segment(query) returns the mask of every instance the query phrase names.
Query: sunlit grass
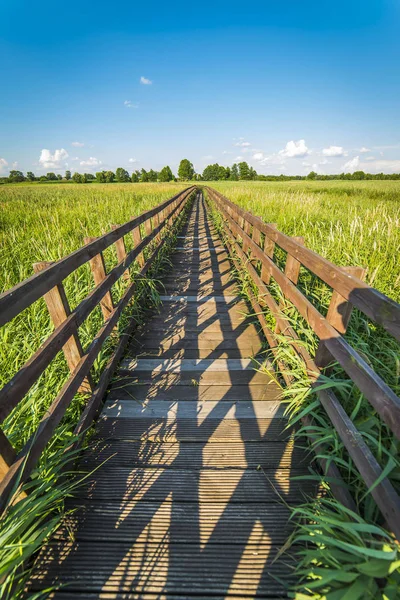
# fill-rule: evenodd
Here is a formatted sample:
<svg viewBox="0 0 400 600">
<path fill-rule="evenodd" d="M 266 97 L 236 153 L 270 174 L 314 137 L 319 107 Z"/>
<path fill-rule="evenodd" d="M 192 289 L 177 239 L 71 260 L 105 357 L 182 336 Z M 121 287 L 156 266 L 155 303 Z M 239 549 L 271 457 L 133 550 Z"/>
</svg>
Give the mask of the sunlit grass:
<svg viewBox="0 0 400 600">
<path fill-rule="evenodd" d="M 386 523 L 364 482 L 310 384 L 306 367 L 293 348 L 293 344 L 287 336 L 278 335 L 276 353 L 268 352 L 269 357 L 277 369 L 289 421 L 296 424 L 298 443 L 307 438 L 319 457 L 335 463 L 357 506 L 358 514 L 353 514 L 334 499 L 319 500 L 312 499 L 300 507 L 293 507 L 292 517 L 299 524 L 288 546 L 306 545 L 298 554 L 297 573 L 299 579 L 296 598 L 357 600 L 363 598 L 387 600 L 397 597 L 400 587 L 400 567 L 398 547 L 389 531 L 385 531 Z M 232 200 L 269 222 L 277 222 L 279 229 L 290 235 L 303 234 L 308 246 L 338 264 L 362 265 L 368 268 L 369 280 L 390 296 L 398 298 L 398 271 L 396 264 L 400 238 L 399 229 L 400 185 L 392 182 L 374 182 L 372 186 L 356 184 L 350 186 L 354 196 L 345 192 L 345 184 L 340 188 L 335 181 L 327 191 L 326 183 L 293 185 L 247 183 L 236 186 L 218 183 L 214 185 Z M 399 441 L 339 365 L 334 365 L 328 376 L 320 376 L 319 384 L 333 390 L 394 487 L 400 493 Z M 399 396 L 400 394 L 399 346 L 392 337 L 355 309 L 346 334 L 347 340 Z M 285 300 L 277 284 L 271 279 L 268 289 L 309 354 L 314 357 L 319 341 L 312 329 L 292 304 Z M 331 294 L 325 284 L 302 268 L 298 286 L 312 303 L 325 315 Z M 258 297 L 258 291 L 245 271 L 237 271 L 241 290 L 247 297 L 251 291 Z M 299 417 L 306 415 L 312 419 L 312 437 L 308 426 L 300 426 Z M 271 331 L 275 330 L 275 320 L 267 310 L 264 317 Z M 286 257 L 284 252 L 276 252 L 275 261 L 283 268 Z M 216 212 L 214 218 L 218 228 L 223 231 L 224 221 Z M 289 379 L 289 384 L 283 384 L 281 365 Z M 329 490 L 329 482 L 321 475 L 320 480 Z M 351 197 L 358 199 L 352 204 Z"/>
</svg>

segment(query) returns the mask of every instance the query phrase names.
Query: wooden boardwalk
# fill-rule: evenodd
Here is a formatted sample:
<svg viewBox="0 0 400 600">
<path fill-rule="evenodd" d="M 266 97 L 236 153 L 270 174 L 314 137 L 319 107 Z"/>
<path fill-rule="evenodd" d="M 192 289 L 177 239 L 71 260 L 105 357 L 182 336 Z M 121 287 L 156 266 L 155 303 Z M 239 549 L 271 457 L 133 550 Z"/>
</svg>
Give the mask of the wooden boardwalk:
<svg viewBox="0 0 400 600">
<path fill-rule="evenodd" d="M 199 192 L 179 237 L 169 273 L 165 276 L 161 309 L 139 331 L 122 361 L 97 424 L 93 450 L 86 454 L 82 467 L 91 470 L 97 468 L 68 507 L 80 509 L 68 517 L 63 530 L 43 551 L 35 569 L 32 584 L 34 591 L 60 585 L 55 598 L 142 598 L 146 599 L 223 598 L 284 598 L 293 564 L 287 555 L 274 560 L 291 531 L 287 502 L 292 505 L 314 492 L 312 482 L 291 480 L 291 476 L 307 474 L 307 458 L 301 448 L 295 447 L 280 404 L 280 391 L 263 356 L 264 339 L 255 325 L 231 275 L 233 266 L 207 212 L 203 197 Z M 254 356 L 264 365 L 263 372 L 255 369 Z"/>
</svg>

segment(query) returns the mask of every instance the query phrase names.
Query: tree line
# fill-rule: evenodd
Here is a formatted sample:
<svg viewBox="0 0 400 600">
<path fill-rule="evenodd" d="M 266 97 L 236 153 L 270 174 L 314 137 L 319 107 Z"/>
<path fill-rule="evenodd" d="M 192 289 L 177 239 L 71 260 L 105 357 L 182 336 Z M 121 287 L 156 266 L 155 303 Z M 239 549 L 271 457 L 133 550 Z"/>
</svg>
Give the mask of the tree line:
<svg viewBox="0 0 400 600">
<path fill-rule="evenodd" d="M 130 173 L 125 169 L 120 167 L 114 172 L 110 170 L 96 172 L 95 175 L 91 173 L 80 173 L 76 172 L 72 174 L 70 170 L 65 171 L 64 176 L 50 172 L 45 175 L 36 177 L 33 172 L 29 171 L 24 175 L 23 171 L 11 170 L 8 177 L 0 177 L 0 183 L 17 183 L 26 181 L 53 182 L 61 181 L 79 183 L 89 183 L 95 181 L 99 183 L 126 183 L 183 181 L 213 181 L 222 180 L 237 181 L 241 180 L 274 181 L 308 180 L 400 180 L 400 173 L 394 174 L 370 174 L 359 170 L 352 173 L 347 173 L 324 175 L 311 171 L 307 176 L 295 175 L 268 175 L 258 174 L 254 168 L 244 161 L 229 167 L 225 167 L 217 163 L 206 166 L 202 173 L 196 173 L 193 165 L 188 159 L 184 159 L 179 163 L 177 178 L 173 173 L 170 167 L 165 165 L 160 171 L 140 169 Z"/>
</svg>

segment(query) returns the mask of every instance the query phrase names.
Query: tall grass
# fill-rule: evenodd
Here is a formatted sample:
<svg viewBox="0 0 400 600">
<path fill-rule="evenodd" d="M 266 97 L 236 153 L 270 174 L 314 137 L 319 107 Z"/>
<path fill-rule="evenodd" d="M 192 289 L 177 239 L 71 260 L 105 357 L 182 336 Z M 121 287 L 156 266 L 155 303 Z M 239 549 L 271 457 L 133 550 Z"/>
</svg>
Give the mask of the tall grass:
<svg viewBox="0 0 400 600">
<path fill-rule="evenodd" d="M 0 278 L 2 290 L 7 289 L 32 274 L 32 263 L 44 260 L 56 260 L 83 246 L 83 237 L 100 235 L 110 229 L 111 225 L 123 223 L 175 194 L 187 185 L 156 185 L 81 186 L 77 185 L 31 186 L 0 186 L 1 221 L 0 258 L 3 267 Z M 0 598 L 19 598 L 23 593 L 24 583 L 27 577 L 26 562 L 59 524 L 63 511 L 63 500 L 76 484 L 59 478 L 60 470 L 65 468 L 68 457 L 65 452 L 72 439 L 72 432 L 88 399 L 83 395 L 78 393 L 70 404 L 62 421 L 45 450 L 30 482 L 21 489 L 30 492 L 28 497 L 8 509 L 0 520 Z M 40 346 L 53 329 L 45 303 L 41 298 L 0 330 L 0 386 L 4 385 Z M 61 351 L 25 397 L 6 419 L 1 426 L 16 450 L 20 450 L 35 432 L 42 417 L 69 376 L 69 370 Z M 123 329 L 129 317 L 140 322 L 147 307 L 157 302 L 158 296 L 153 279 L 165 267 L 168 253 L 174 238 L 164 245 L 162 253 L 153 264 L 147 278 L 138 283 L 138 291 L 120 319 L 119 328 Z M 71 307 L 75 307 L 94 287 L 90 267 L 86 263 L 65 280 L 64 285 Z M 79 329 L 80 339 L 85 350 L 104 322 L 98 306 Z M 110 336 L 99 353 L 92 370 L 93 377 L 96 382 L 117 341 L 117 336 Z M 107 268 L 117 265 L 116 249 L 110 247 L 104 252 Z M 113 286 L 112 295 L 116 303 L 121 297 L 128 283 L 120 280 Z M 128 251 L 134 245 L 130 235 L 124 238 Z M 129 268 L 133 278 L 139 268 L 136 263 Z M 147 258 L 157 242 L 153 242 L 144 254 Z M 21 486 L 15 490 L 15 498 L 20 498 Z"/>
<path fill-rule="evenodd" d="M 297 436 L 299 440 L 311 433 L 308 426 L 299 427 L 299 417 L 307 415 L 313 420 L 311 444 L 319 457 L 335 463 L 355 501 L 358 513 L 352 513 L 331 497 L 316 502 L 313 498 L 301 506 L 293 507 L 292 517 L 299 524 L 288 546 L 306 545 L 298 554 L 297 571 L 299 582 L 295 589 L 298 599 L 357 600 L 363 598 L 390 600 L 400 597 L 400 558 L 398 547 L 391 534 L 385 530 L 385 522 L 342 442 L 311 387 L 305 365 L 294 351 L 291 340 L 279 334 L 277 351 L 269 357 L 277 367 L 283 364 L 292 381 L 289 385 L 282 384 L 289 422 L 297 425 Z M 353 264 L 363 264 L 377 277 L 381 271 L 380 289 L 395 298 L 398 273 L 393 267 L 400 239 L 398 230 L 400 185 L 386 186 L 387 181 L 377 186 L 351 186 L 357 199 L 357 212 L 346 195 L 340 195 L 336 186 L 326 190 L 314 185 L 306 192 L 308 184 L 285 189 L 280 185 L 240 184 L 236 187 L 226 184 L 215 185 L 226 195 L 268 222 L 277 222 L 280 229 L 289 234 L 303 233 L 309 246 L 320 253 L 323 242 L 329 250 L 325 255 L 332 260 L 334 256 L 339 264 L 349 264 L 346 257 L 354 257 Z M 332 388 L 395 488 L 400 492 L 399 442 L 337 363 L 328 376 L 321 376 L 321 386 Z M 396 392 L 400 395 L 399 346 L 393 338 L 355 309 L 346 336 L 347 340 Z M 285 300 L 277 284 L 271 279 L 268 289 L 282 309 L 282 313 L 300 337 L 301 342 L 314 358 L 318 342 L 317 336 L 292 304 Z M 301 269 L 299 287 L 312 303 L 325 315 L 331 294 L 329 288 L 305 269 Z M 258 292 L 244 271 L 238 274 L 243 293 Z M 284 252 L 277 250 L 274 259 L 282 269 L 286 258 Z M 338 249 L 328 234 L 332 230 L 341 232 Z M 264 318 L 273 332 L 275 320 L 267 310 Z M 373 246 L 374 231 L 381 231 L 381 244 Z M 317 477 L 328 491 L 330 482 L 317 473 Z M 385 272 L 379 270 L 378 255 L 381 262 L 389 267 Z M 321 209 L 318 194 L 324 195 L 325 211 Z M 222 227 L 222 219 L 215 214 L 217 226 Z M 355 223 L 361 235 L 354 235 Z M 364 263 L 354 259 L 361 256 Z M 304 199 L 304 193 L 308 198 L 308 206 Z"/>
</svg>

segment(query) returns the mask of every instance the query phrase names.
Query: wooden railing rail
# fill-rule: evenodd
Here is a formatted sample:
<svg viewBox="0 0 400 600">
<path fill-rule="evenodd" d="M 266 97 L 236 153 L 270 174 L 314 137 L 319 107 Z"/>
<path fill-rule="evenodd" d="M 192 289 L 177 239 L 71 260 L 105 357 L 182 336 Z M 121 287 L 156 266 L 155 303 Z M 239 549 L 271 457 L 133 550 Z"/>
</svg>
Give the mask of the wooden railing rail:
<svg viewBox="0 0 400 600">
<path fill-rule="evenodd" d="M 150 218 L 174 204 L 182 195 L 182 192 L 163 203 L 105 234 L 89 244 L 81 248 L 55 263 L 45 271 L 36 274 L 13 287 L 0 295 L 0 326 L 4 325 L 55 286 L 60 283 L 69 275 L 79 267 L 143 223 L 149 227 L 147 235 L 151 233 L 152 228 Z M 192 186 L 183 192 L 187 194 L 193 191 L 196 187 Z"/>
<path fill-rule="evenodd" d="M 178 223 L 177 219 L 196 188 L 192 186 L 172 198 L 121 226 L 114 226 L 112 231 L 98 238 L 79 250 L 55 263 L 37 264 L 35 275 L 2 295 L 0 305 L 4 312 L 1 316 L 1 323 L 6 323 L 44 294 L 51 317 L 56 328 L 44 343 L 0 391 L 0 422 L 4 420 L 18 404 L 59 352 L 63 348 L 70 370 L 70 376 L 43 417 L 36 432 L 17 455 L 4 433 L 0 428 L 0 511 L 4 509 L 16 485 L 27 479 L 73 398 L 79 390 L 92 392 L 75 431 L 80 433 L 87 429 L 96 413 L 106 388 L 135 324 L 131 323 L 121 337 L 95 388 L 91 377 L 90 370 L 106 339 L 114 331 L 122 312 L 136 292 L 139 281 L 143 279 L 167 240 L 172 223 Z M 87 261 L 91 261 L 96 286 L 77 307 L 71 311 L 63 287 L 63 279 Z M 104 324 L 87 349 L 83 351 L 78 335 L 78 328 L 107 295 L 111 300 L 103 312 Z M 140 272 L 131 279 L 128 268 L 139 257 L 143 258 L 143 251 L 154 239 L 157 243 L 150 257 L 142 263 Z M 116 244 L 118 264 L 107 273 L 104 266 L 102 251 L 112 244 Z M 112 286 L 122 277 L 126 281 L 127 288 L 116 306 L 113 305 L 110 293 Z M 123 238 L 131 231 L 136 245 L 130 252 L 126 252 Z M 145 224 L 147 236 L 142 240 L 139 228 L 141 223 Z M 103 265 L 103 270 L 94 272 L 99 262 Z"/>
<path fill-rule="evenodd" d="M 328 284 L 343 298 L 345 318 L 348 322 L 350 304 L 355 305 L 370 317 L 379 309 L 380 323 L 394 335 L 398 332 L 398 324 L 392 320 L 393 315 L 400 315 L 400 306 L 352 275 L 307 249 L 298 241 L 294 242 L 271 225 L 266 225 L 258 218 L 236 206 L 217 191 L 207 187 L 208 194 L 224 217 L 224 225 L 228 240 L 239 257 L 238 266 L 248 271 L 259 291 L 259 297 L 250 297 L 272 350 L 277 354 L 277 334 L 283 333 L 293 340 L 292 345 L 307 365 L 311 385 L 316 388 L 319 399 L 366 484 L 367 488 L 371 488 L 382 474 L 382 469 L 332 390 L 318 390 L 318 378 L 321 370 L 306 350 L 268 289 L 268 285 L 271 275 L 279 286 L 284 297 L 292 303 L 322 341 L 323 349 L 329 352 L 345 371 L 396 435 L 400 437 L 400 399 L 347 342 L 339 329 L 348 323 L 335 321 L 338 330 L 312 304 L 297 287 L 298 269 L 295 259 Z M 371 492 L 374 499 L 396 537 L 400 540 L 400 499 L 389 480 L 385 477 Z M 285 273 L 273 262 L 272 244 L 276 244 L 288 252 Z M 261 306 L 267 306 L 276 320 L 277 327 L 274 332 L 266 325 Z M 348 505 L 352 502 L 341 489 L 336 487 L 337 496 Z M 374 299 L 375 304 L 371 309 L 361 295 L 366 289 L 366 297 Z M 261 262 L 261 276 L 252 264 L 252 260 Z M 262 241 L 260 234 L 254 234 L 254 228 L 265 235 L 264 244 L 265 252 L 261 247 Z M 337 298 L 334 294 L 332 302 L 336 305 L 331 310 L 337 309 Z M 330 476 L 338 475 L 337 469 L 330 469 Z M 290 384 L 290 377 L 283 370 L 286 381 Z M 356 295 L 357 286 L 361 287 L 361 292 Z"/>
</svg>

